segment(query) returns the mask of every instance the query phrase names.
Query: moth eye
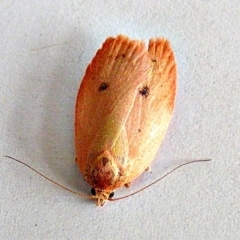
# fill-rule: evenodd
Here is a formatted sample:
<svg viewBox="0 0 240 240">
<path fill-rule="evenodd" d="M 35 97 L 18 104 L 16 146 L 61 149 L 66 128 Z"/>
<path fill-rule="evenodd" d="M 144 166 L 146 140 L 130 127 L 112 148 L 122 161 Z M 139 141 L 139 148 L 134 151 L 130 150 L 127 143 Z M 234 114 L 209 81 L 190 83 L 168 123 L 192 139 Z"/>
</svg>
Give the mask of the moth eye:
<svg viewBox="0 0 240 240">
<path fill-rule="evenodd" d="M 114 196 L 114 192 L 113 192 L 109 194 L 109 198 L 112 198 Z"/>
<path fill-rule="evenodd" d="M 91 190 L 92 195 L 95 196 L 96 196 L 96 191 L 93 187 Z"/>
</svg>

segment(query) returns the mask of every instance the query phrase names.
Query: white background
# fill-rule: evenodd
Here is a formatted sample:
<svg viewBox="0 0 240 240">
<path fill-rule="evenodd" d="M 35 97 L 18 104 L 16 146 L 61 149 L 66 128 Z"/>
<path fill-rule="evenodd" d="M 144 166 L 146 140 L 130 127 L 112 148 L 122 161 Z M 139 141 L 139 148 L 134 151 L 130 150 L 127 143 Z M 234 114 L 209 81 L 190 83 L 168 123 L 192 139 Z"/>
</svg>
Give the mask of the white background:
<svg viewBox="0 0 240 240">
<path fill-rule="evenodd" d="M 0 156 L 0 182 L 1 186 L 0 201 L 0 239 L 219 239 L 238 239 L 240 235 L 240 98 L 240 2 L 236 0 L 186 1 L 155 0 L 115 1 L 82 0 L 54 1 L 7 1 L 0 1 L 0 129 L 1 133 Z M 89 194 L 90 186 L 85 183 L 74 162 L 73 125 L 75 101 L 80 82 L 86 68 L 97 50 L 106 38 L 121 33 L 147 42 L 149 38 L 159 36 L 169 39 L 176 55 L 178 70 L 178 91 L 174 115 L 166 136 L 152 165 L 152 173 L 146 173 L 132 184 L 131 189 L 116 191 L 116 196 L 124 195 L 142 187 L 163 175 L 167 171 L 181 163 L 195 159 L 212 158 L 211 162 L 188 165 L 173 173 L 162 181 L 135 196 L 116 202 L 109 202 L 102 207 L 96 207 L 94 202 L 80 198 L 52 184 L 24 166 L 5 158 L 4 155 L 10 155 L 27 163 L 66 187 Z"/>
</svg>

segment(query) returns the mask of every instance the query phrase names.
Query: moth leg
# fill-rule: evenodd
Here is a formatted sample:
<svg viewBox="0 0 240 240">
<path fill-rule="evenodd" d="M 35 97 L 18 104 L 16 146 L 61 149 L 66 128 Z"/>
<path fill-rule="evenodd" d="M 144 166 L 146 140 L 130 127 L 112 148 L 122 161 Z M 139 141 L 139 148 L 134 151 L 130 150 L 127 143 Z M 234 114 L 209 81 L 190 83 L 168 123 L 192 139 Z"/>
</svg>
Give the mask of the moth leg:
<svg viewBox="0 0 240 240">
<path fill-rule="evenodd" d="M 149 166 L 144 170 L 150 172 L 151 172 L 151 167 Z"/>
<path fill-rule="evenodd" d="M 130 182 L 123 185 L 126 187 L 127 188 L 131 187 L 130 186 Z"/>
</svg>

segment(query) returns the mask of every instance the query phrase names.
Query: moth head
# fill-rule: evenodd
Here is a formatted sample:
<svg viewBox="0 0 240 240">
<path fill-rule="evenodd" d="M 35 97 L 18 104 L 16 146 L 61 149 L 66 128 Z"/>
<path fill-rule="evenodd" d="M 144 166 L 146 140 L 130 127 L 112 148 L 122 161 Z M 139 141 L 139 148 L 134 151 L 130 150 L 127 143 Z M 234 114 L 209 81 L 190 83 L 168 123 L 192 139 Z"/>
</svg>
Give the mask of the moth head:
<svg viewBox="0 0 240 240">
<path fill-rule="evenodd" d="M 95 199 L 96 197 L 96 205 L 99 206 L 103 206 L 106 201 L 110 199 L 114 196 L 114 192 L 110 191 L 103 190 L 99 189 L 92 188 L 91 191 L 91 192 Z"/>
</svg>

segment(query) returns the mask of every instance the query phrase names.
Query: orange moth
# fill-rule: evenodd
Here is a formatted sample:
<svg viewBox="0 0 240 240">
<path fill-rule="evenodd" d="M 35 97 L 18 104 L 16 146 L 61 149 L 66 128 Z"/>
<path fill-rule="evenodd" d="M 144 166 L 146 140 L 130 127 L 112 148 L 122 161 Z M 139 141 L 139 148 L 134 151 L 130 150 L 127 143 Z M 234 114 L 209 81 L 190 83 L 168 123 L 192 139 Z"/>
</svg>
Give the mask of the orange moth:
<svg viewBox="0 0 240 240">
<path fill-rule="evenodd" d="M 132 40 L 125 36 L 120 35 L 115 38 L 111 37 L 106 40 L 96 54 L 92 61 L 88 66 L 77 96 L 75 114 L 75 138 L 76 160 L 78 166 L 85 179 L 92 187 L 92 193 L 96 199 L 97 205 L 102 205 L 113 196 L 115 189 L 128 185 L 149 167 L 164 137 L 171 119 L 176 95 L 177 75 L 174 54 L 168 41 L 162 38 L 150 39 L 148 49 L 142 41 Z"/>
</svg>

